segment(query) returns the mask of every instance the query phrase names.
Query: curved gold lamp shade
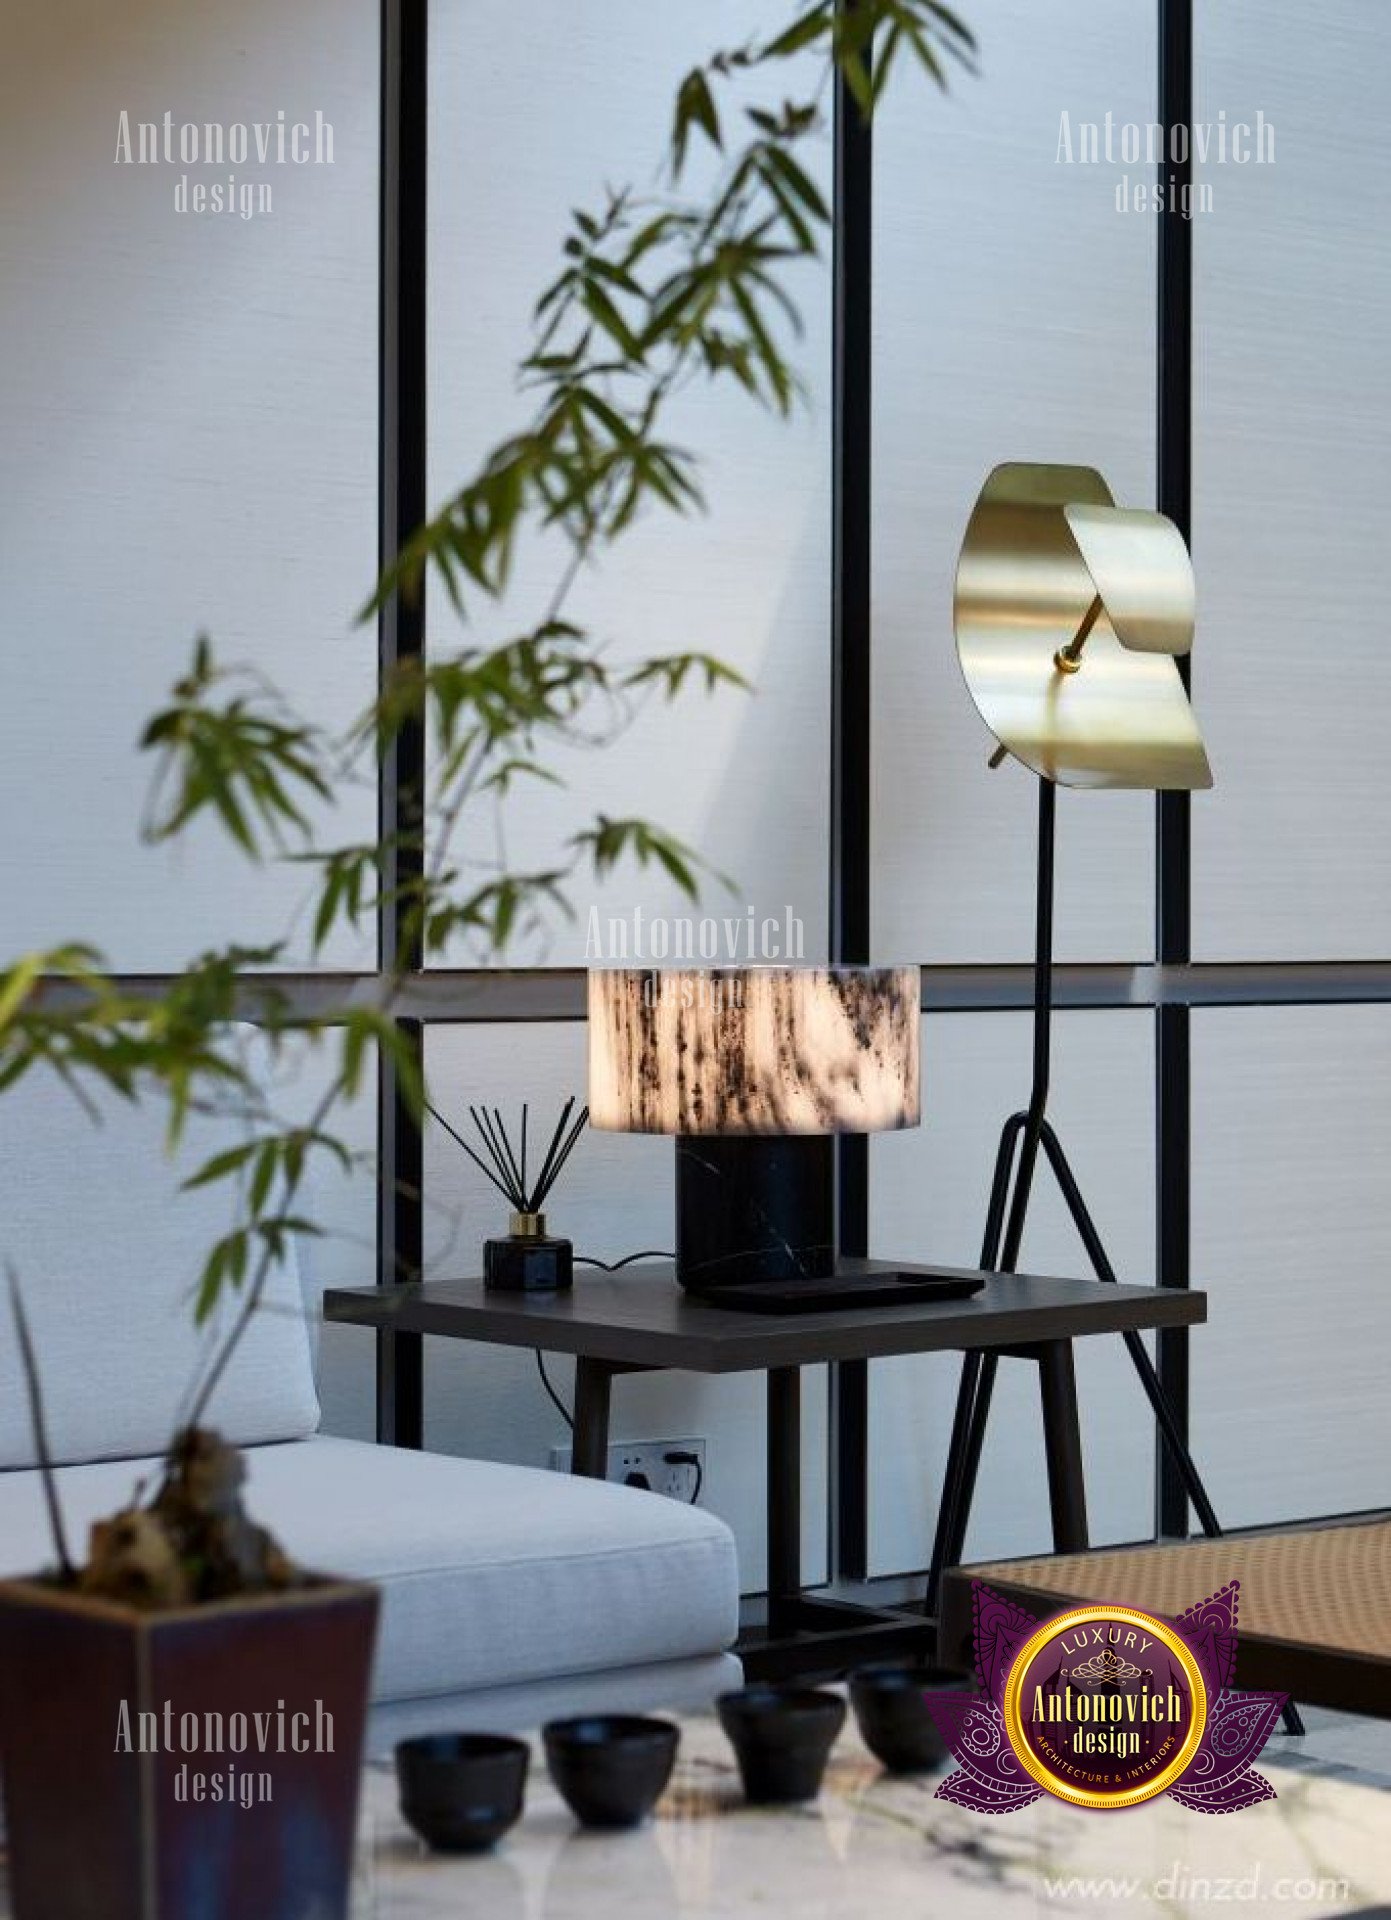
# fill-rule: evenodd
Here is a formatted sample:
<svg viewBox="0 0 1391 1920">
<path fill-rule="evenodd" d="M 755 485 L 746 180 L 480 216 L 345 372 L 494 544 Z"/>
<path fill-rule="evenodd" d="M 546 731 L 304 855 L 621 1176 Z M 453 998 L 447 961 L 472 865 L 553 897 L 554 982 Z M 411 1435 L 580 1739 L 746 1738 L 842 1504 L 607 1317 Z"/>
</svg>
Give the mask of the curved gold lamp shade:
<svg viewBox="0 0 1391 1920">
<path fill-rule="evenodd" d="M 996 467 L 981 490 L 966 530 L 956 576 L 954 615 L 958 657 L 969 691 L 985 723 L 1004 748 L 1042 777 L 1067 786 L 1196 790 L 1213 784 L 1206 753 L 1175 658 L 1192 648 L 1195 587 L 1189 554 L 1176 526 L 1160 513 L 1118 508 L 1103 477 L 1092 468 L 1014 463 Z"/>
</svg>

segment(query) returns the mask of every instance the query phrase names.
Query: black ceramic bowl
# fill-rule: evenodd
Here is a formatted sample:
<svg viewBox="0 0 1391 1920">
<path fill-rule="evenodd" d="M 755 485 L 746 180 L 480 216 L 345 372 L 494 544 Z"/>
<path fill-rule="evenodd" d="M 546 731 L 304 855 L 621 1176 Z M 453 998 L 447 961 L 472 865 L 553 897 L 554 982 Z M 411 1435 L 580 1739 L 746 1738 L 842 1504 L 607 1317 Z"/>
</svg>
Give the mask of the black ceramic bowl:
<svg viewBox="0 0 1391 1920">
<path fill-rule="evenodd" d="M 790 1803 L 814 1799 L 819 1792 L 829 1754 L 846 1716 L 846 1704 L 838 1695 L 820 1690 L 753 1686 L 721 1696 L 717 1703 L 721 1723 L 736 1752 L 746 1799 L 757 1804 Z"/>
<path fill-rule="evenodd" d="M 476 1852 L 489 1848 L 520 1818 L 530 1751 L 526 1743 L 507 1736 L 463 1733 L 426 1736 L 398 1743 L 395 1753 L 401 1810 L 408 1823 L 432 1849 L 443 1852 Z"/>
<path fill-rule="evenodd" d="M 574 1814 L 587 1827 L 624 1828 L 638 1825 L 657 1802 L 671 1775 L 679 1740 L 679 1729 L 669 1721 L 632 1716 L 584 1716 L 548 1723 L 542 1732 L 550 1775 Z"/>
<path fill-rule="evenodd" d="M 962 1675 L 938 1668 L 873 1666 L 860 1669 L 850 1677 L 850 1697 L 864 1742 L 885 1768 L 897 1774 L 935 1769 L 948 1759 L 948 1748 L 929 1711 L 925 1697 L 928 1691 L 962 1689 L 968 1684 Z"/>
</svg>

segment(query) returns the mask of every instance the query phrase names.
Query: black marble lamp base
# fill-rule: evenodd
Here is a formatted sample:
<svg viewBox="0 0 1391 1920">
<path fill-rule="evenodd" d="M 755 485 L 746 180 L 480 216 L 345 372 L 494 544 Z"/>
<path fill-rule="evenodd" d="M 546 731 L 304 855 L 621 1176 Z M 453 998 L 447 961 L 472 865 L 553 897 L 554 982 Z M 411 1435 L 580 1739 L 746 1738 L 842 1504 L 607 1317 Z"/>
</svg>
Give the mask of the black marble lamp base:
<svg viewBox="0 0 1391 1920">
<path fill-rule="evenodd" d="M 828 1135 L 768 1136 L 681 1136 L 676 1140 L 676 1275 L 683 1288 L 707 1295 L 724 1287 L 830 1275 L 834 1270 L 834 1139 Z"/>
</svg>

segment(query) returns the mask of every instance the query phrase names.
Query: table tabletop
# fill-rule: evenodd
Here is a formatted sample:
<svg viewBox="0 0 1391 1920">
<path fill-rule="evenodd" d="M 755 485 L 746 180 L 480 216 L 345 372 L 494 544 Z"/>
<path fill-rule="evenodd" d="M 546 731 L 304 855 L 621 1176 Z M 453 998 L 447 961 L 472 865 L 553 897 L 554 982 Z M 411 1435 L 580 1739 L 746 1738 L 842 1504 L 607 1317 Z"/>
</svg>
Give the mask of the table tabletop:
<svg viewBox="0 0 1391 1920">
<path fill-rule="evenodd" d="M 481 1279 L 438 1280 L 389 1288 L 333 1289 L 324 1294 L 323 1311 L 328 1321 L 563 1353 L 623 1365 L 717 1374 L 944 1350 L 1014 1347 L 1109 1333 L 1200 1324 L 1206 1317 L 1206 1295 L 1200 1291 L 1102 1283 L 1084 1278 L 990 1274 L 980 1292 L 968 1298 L 773 1316 L 726 1308 L 687 1293 L 676 1283 L 671 1262 L 652 1262 L 611 1274 L 583 1272 L 566 1292 L 524 1294 L 485 1289 Z M 844 1259 L 839 1270 L 931 1273 L 972 1271 Z"/>
</svg>

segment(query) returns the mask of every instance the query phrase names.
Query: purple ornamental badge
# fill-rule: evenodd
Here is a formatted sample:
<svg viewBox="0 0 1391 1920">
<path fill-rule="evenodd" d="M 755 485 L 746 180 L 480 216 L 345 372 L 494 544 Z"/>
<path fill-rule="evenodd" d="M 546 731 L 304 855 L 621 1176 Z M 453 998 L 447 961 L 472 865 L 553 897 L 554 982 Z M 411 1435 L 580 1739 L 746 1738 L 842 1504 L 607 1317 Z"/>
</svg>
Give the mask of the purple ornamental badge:
<svg viewBox="0 0 1391 1920">
<path fill-rule="evenodd" d="M 1171 1622 L 1130 1607 L 1093 1605 L 1072 1608 L 1043 1622 L 980 1582 L 973 1582 L 974 1640 L 981 1693 L 931 1693 L 926 1701 L 959 1766 L 936 1790 L 936 1796 L 985 1814 L 1006 1813 L 1029 1805 L 1045 1791 L 1076 1805 L 1107 1810 L 1132 1806 L 1166 1791 L 1182 1804 L 1202 1813 L 1226 1813 L 1275 1797 L 1269 1783 L 1252 1769 L 1286 1701 L 1284 1694 L 1233 1691 L 1239 1582 L 1233 1581 Z"/>
</svg>

